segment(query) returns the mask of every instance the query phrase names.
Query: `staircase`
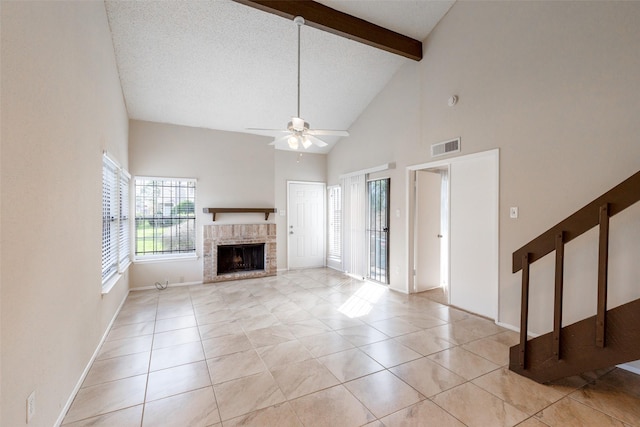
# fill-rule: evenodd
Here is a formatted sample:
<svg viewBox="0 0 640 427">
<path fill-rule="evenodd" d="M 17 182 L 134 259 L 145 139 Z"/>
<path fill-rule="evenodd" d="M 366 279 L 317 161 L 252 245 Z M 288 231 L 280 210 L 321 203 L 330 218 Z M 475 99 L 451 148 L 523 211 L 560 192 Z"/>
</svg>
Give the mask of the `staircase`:
<svg viewBox="0 0 640 427">
<path fill-rule="evenodd" d="M 518 345 L 511 347 L 509 369 L 538 382 L 543 383 L 578 374 L 640 359 L 640 298 L 607 311 L 609 219 L 640 200 L 640 171 L 513 253 L 513 273 L 522 270 L 522 286 L 520 340 Z M 599 229 L 598 276 L 598 294 L 596 315 L 562 328 L 564 245 L 597 225 Z M 529 301 L 529 272 L 531 264 L 555 250 L 555 283 L 553 332 L 527 340 Z"/>
</svg>

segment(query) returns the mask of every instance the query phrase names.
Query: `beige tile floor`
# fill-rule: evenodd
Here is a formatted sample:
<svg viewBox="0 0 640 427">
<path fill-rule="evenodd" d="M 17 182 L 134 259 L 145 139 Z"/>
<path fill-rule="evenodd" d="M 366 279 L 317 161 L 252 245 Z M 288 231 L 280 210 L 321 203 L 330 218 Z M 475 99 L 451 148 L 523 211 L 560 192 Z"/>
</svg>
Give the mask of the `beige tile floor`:
<svg viewBox="0 0 640 427">
<path fill-rule="evenodd" d="M 130 293 L 96 359 L 64 420 L 64 426 L 181 426 L 392 426 L 640 426 L 640 377 L 617 368 L 570 378 L 549 386 L 540 385 L 508 371 L 508 348 L 517 342 L 517 335 L 487 320 L 443 305 L 443 296 L 437 291 L 410 296 L 390 291 L 383 286 L 357 281 L 326 268 L 283 273 L 276 277 Z"/>
</svg>

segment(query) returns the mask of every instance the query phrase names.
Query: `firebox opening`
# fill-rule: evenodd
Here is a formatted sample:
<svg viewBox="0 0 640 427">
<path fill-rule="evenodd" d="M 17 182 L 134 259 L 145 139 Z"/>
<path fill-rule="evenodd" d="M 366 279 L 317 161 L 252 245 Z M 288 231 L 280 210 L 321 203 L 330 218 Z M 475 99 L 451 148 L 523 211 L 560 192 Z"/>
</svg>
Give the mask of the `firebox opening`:
<svg viewBox="0 0 640 427">
<path fill-rule="evenodd" d="M 218 275 L 230 273 L 251 271 L 260 270 L 264 270 L 265 259 L 264 254 L 265 243 L 259 244 L 225 245 L 218 245 L 217 270 Z"/>
</svg>

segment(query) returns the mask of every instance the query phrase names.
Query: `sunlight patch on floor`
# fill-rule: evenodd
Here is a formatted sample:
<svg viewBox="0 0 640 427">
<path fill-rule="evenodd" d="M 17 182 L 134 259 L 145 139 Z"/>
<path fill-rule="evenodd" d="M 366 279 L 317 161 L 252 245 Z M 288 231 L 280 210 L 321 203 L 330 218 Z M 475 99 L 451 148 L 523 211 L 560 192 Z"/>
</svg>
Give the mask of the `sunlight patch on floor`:
<svg viewBox="0 0 640 427">
<path fill-rule="evenodd" d="M 372 283 L 365 283 L 337 310 L 350 318 L 354 318 L 366 315 L 371 311 L 374 305 L 388 289 L 384 286 Z"/>
</svg>

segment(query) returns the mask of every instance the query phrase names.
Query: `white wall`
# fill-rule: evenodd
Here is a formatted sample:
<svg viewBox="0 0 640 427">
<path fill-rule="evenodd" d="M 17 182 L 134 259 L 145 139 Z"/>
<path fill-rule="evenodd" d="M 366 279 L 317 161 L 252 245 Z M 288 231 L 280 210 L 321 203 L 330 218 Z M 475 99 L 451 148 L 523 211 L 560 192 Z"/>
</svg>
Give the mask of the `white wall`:
<svg viewBox="0 0 640 427">
<path fill-rule="evenodd" d="M 196 209 L 197 217 L 196 248 L 198 259 L 190 260 L 134 263 L 131 269 L 131 288 L 152 286 L 156 281 L 168 280 L 170 284 L 181 283 L 198 283 L 202 281 L 202 226 L 213 224 L 212 215 L 203 213 L 203 208 L 212 207 L 266 207 L 275 208 L 274 182 L 275 178 L 275 150 L 269 144 L 270 138 L 246 134 L 131 120 L 129 138 L 130 171 L 132 175 L 147 176 L 197 178 Z M 264 216 L 260 214 L 229 214 L 217 214 L 215 224 L 244 223 L 265 223 Z M 273 213 L 266 222 L 272 223 L 276 220 Z"/>
<path fill-rule="evenodd" d="M 514 326 L 519 324 L 520 275 L 511 273 L 511 254 L 521 246 L 640 169 L 640 123 L 637 119 L 640 112 L 640 24 L 640 2 L 457 2 L 424 43 L 424 59 L 419 63 L 407 62 L 350 129 L 351 136 L 343 140 L 328 154 L 328 183 L 337 183 L 340 174 L 395 160 L 397 167 L 391 174 L 392 210 L 402 209 L 401 218 L 392 215 L 391 237 L 391 288 L 408 290 L 408 277 L 402 267 L 406 262 L 406 166 L 429 162 L 430 144 L 459 136 L 463 138 L 461 155 L 500 148 L 500 227 L 499 321 Z M 547 326 L 541 312 L 548 310 L 551 304 L 549 288 L 534 276 L 532 284 L 532 299 L 540 303 L 532 312 L 531 325 L 534 332 L 544 332 Z M 640 277 L 640 265 L 626 263 L 627 273 L 619 273 L 622 282 L 610 285 L 625 289 L 627 295 L 637 291 L 627 279 L 631 276 Z M 618 253 L 638 253 L 637 242 L 621 241 Z M 509 220 L 508 210 L 511 205 L 520 207 L 520 219 Z M 640 214 L 626 220 L 633 229 L 640 229 Z M 454 108 L 447 107 L 447 99 L 455 93 L 461 98 Z M 585 292 L 581 292 L 575 304 L 580 307 Z"/>
<path fill-rule="evenodd" d="M 29 426 L 50 426 L 56 423 L 122 300 L 128 292 L 128 279 L 126 274 L 107 295 L 101 296 L 102 152 L 107 150 L 126 167 L 128 121 L 120 86 L 103 2 L 3 2 L 1 13 L 2 62 L 1 81 L 1 223 L 2 232 L 1 263 L 2 410 L 0 424 L 13 427 L 25 425 L 26 397 L 36 391 L 36 413 Z"/>
<path fill-rule="evenodd" d="M 425 141 L 440 140 L 445 133 L 462 135 L 463 151 L 478 151 L 498 146 L 501 150 L 500 303 L 500 320 L 513 325 L 518 323 L 520 290 L 519 275 L 511 275 L 511 252 L 640 169 L 640 145 L 636 142 L 640 125 L 636 119 L 640 105 L 634 93 L 640 88 L 640 56 L 636 47 L 640 41 L 640 4 L 594 2 L 584 3 L 502 3 L 462 3 L 454 6 L 427 44 L 423 92 L 422 96 L 426 114 L 423 124 Z M 533 277 L 531 298 L 540 302 L 532 312 L 531 329 L 539 333 L 547 330 L 545 311 L 551 306 L 551 287 Z M 453 110 L 445 106 L 445 99 L 454 92 L 460 96 L 460 102 Z M 508 206 L 520 206 L 520 218 L 515 221 L 508 218 Z M 585 274 L 585 263 L 579 263 L 578 270 Z M 576 291 L 582 301 L 585 291 Z M 567 269 L 572 267 L 568 252 Z M 471 41 L 467 34 L 475 34 Z"/>
<path fill-rule="evenodd" d="M 389 255 L 390 277 L 390 287 L 403 292 L 408 292 L 406 262 L 408 255 L 405 230 L 406 224 L 406 174 L 404 167 L 409 164 L 423 163 L 426 158 L 420 161 L 420 114 L 419 85 L 420 77 L 418 64 L 410 63 L 400 69 L 389 83 L 380 93 L 350 128 L 350 136 L 342 139 L 330 152 L 327 157 L 327 184 L 340 184 L 339 175 L 361 170 L 396 161 L 396 167 L 373 177 L 390 177 L 390 251 Z"/>
<path fill-rule="evenodd" d="M 131 269 L 131 287 L 135 288 L 151 286 L 157 281 L 163 282 L 167 278 L 170 284 L 185 283 L 198 283 L 202 281 L 202 226 L 213 224 L 212 215 L 202 213 L 202 209 L 208 207 L 276 207 L 279 212 L 269 216 L 267 223 L 275 223 L 277 227 L 277 247 L 278 269 L 287 269 L 286 203 L 286 181 L 291 180 L 324 182 L 326 174 L 326 155 L 305 153 L 300 157 L 298 152 L 276 150 L 268 144 L 272 138 L 246 134 L 131 120 L 129 136 L 130 171 L 132 175 L 149 176 L 197 178 L 196 202 L 197 222 L 196 250 L 199 258 L 194 260 L 168 261 L 147 263 L 143 262 L 135 263 Z M 215 224 L 246 223 L 265 223 L 263 214 L 229 214 L 217 214 Z"/>
</svg>

